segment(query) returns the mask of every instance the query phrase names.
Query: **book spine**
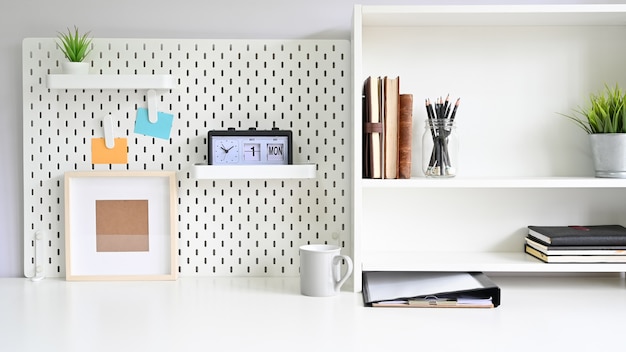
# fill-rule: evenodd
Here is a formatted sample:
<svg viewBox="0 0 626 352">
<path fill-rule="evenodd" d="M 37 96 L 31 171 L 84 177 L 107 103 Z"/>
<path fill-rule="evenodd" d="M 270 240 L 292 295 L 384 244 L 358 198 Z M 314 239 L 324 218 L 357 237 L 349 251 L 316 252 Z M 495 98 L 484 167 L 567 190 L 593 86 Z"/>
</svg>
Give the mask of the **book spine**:
<svg viewBox="0 0 626 352">
<path fill-rule="evenodd" d="M 411 176 L 411 160 L 412 138 L 412 122 L 413 118 L 412 114 L 413 108 L 413 94 L 400 94 L 399 101 L 399 143 L 398 150 L 399 156 L 398 161 L 399 167 L 398 178 L 403 179 L 409 179 Z"/>
<path fill-rule="evenodd" d="M 370 106 L 369 102 L 370 96 L 369 87 L 371 83 L 371 78 L 368 77 L 365 81 L 363 86 L 362 99 L 362 121 L 363 125 L 362 148 L 362 178 L 372 178 L 372 163 L 371 158 L 372 158 L 370 133 L 368 133 L 368 125 L 370 122 L 369 113 L 370 115 Z"/>
<path fill-rule="evenodd" d="M 618 237 L 613 236 L 609 236 L 593 235 L 595 236 L 579 237 L 555 237 L 551 238 L 551 245 L 554 246 L 622 246 L 626 245 L 626 238 L 622 236 Z"/>
<path fill-rule="evenodd" d="M 399 77 L 393 78 L 385 77 L 383 87 L 384 91 L 383 98 L 383 104 L 384 110 L 383 114 L 384 136 L 384 178 L 393 179 L 398 178 L 398 136 L 399 100 Z"/>
<path fill-rule="evenodd" d="M 382 144 L 383 126 L 381 121 L 380 102 L 380 79 L 373 77 L 368 77 L 364 82 L 363 98 L 363 157 L 362 161 L 363 165 L 363 178 L 382 178 Z"/>
<path fill-rule="evenodd" d="M 372 109 L 371 119 L 372 123 L 376 124 L 382 128 L 380 133 L 372 133 L 373 171 L 372 178 L 380 179 L 384 178 L 385 162 L 384 157 L 385 153 L 384 136 L 385 131 L 384 120 L 384 108 L 383 104 L 384 98 L 383 94 L 384 90 L 384 81 L 381 77 L 377 77 L 375 85 L 372 86 L 372 97 L 371 101 L 373 105 Z"/>
</svg>

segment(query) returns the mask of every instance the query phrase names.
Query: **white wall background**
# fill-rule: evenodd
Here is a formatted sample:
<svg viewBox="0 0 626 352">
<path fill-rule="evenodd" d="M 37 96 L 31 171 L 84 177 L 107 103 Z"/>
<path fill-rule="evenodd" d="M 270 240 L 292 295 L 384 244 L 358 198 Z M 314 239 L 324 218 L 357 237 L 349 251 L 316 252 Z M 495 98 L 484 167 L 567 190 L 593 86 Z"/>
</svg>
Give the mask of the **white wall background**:
<svg viewBox="0 0 626 352">
<path fill-rule="evenodd" d="M 373 4 L 542 4 L 626 3 L 626 1 L 606 0 L 465 0 L 397 0 L 393 1 L 375 0 L 318 0 L 314 1 L 294 0 L 180 0 L 176 1 L 156 0 L 111 0 L 105 1 L 63 0 L 2 0 L 0 11 L 0 277 L 18 277 L 22 275 L 23 256 L 22 143 L 21 48 L 23 37 L 55 37 L 56 32 L 75 25 L 83 29 L 91 30 L 93 36 L 111 38 L 186 38 L 245 39 L 260 38 L 279 39 L 300 38 L 349 39 L 352 8 L 354 3 Z"/>
</svg>

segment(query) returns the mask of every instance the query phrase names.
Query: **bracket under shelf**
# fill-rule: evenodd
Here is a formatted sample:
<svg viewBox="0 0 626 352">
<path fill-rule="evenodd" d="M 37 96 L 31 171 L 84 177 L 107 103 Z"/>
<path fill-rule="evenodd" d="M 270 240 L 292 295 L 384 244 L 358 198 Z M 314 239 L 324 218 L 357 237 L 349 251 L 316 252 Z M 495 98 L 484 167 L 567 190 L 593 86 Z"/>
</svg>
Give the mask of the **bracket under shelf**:
<svg viewBox="0 0 626 352">
<path fill-rule="evenodd" d="M 191 177 L 195 179 L 314 179 L 316 176 L 316 164 L 267 165 L 217 165 L 195 164 L 191 166 Z"/>
<path fill-rule="evenodd" d="M 128 74 L 124 75 L 108 74 L 87 74 L 83 75 L 65 74 L 49 74 L 47 78 L 47 85 L 49 89 L 173 89 L 175 86 L 175 81 L 172 75 L 166 74 L 154 74 L 156 75 L 142 74 L 134 75 Z"/>
</svg>

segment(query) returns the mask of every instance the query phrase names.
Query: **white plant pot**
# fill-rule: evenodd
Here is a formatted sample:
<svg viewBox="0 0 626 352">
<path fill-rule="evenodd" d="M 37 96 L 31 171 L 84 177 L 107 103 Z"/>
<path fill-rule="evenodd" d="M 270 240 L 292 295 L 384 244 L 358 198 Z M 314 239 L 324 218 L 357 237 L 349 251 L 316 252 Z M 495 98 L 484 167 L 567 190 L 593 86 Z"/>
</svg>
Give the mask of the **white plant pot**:
<svg viewBox="0 0 626 352">
<path fill-rule="evenodd" d="M 604 134 L 589 134 L 595 170 L 595 177 L 612 178 L 626 178 L 626 133 L 608 133 Z"/>
<path fill-rule="evenodd" d="M 85 62 L 63 62 L 62 65 L 63 73 L 68 74 L 88 74 L 89 72 L 89 63 Z"/>
</svg>

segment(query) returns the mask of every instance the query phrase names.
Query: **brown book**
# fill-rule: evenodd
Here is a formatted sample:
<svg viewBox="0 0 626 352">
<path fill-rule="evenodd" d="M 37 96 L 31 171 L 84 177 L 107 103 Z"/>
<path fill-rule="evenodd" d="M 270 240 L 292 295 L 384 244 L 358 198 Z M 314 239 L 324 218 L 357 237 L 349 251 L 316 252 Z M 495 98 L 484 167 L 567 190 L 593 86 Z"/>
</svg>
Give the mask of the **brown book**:
<svg viewBox="0 0 626 352">
<path fill-rule="evenodd" d="M 384 178 L 394 179 L 398 177 L 398 127 L 399 105 L 399 77 L 393 78 L 385 77 L 384 88 L 384 122 L 384 170 L 385 168 Z"/>
<path fill-rule="evenodd" d="M 382 147 L 383 127 L 381 122 L 380 103 L 380 79 L 372 77 L 368 77 L 364 83 L 363 112 L 363 178 L 382 178 Z"/>
<path fill-rule="evenodd" d="M 400 94 L 399 99 L 399 119 L 398 136 L 399 134 L 398 143 L 398 178 L 403 179 L 409 179 L 411 176 L 411 160 L 412 138 L 412 122 L 413 118 L 412 114 L 413 106 L 413 94 Z"/>
</svg>

